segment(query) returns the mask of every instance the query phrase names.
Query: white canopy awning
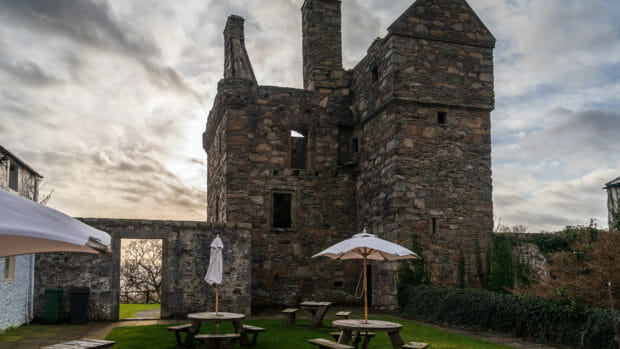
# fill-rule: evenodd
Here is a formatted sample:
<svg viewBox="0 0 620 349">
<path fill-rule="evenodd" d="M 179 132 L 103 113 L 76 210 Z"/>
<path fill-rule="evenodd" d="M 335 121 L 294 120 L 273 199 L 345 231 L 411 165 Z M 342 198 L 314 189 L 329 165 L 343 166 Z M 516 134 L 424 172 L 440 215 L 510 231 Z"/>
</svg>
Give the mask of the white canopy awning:
<svg viewBox="0 0 620 349">
<path fill-rule="evenodd" d="M 75 252 L 102 253 L 108 251 L 111 243 L 111 238 L 109 234 L 89 226 L 58 211 L 0 189 L 0 257 L 43 252 Z"/>
</svg>

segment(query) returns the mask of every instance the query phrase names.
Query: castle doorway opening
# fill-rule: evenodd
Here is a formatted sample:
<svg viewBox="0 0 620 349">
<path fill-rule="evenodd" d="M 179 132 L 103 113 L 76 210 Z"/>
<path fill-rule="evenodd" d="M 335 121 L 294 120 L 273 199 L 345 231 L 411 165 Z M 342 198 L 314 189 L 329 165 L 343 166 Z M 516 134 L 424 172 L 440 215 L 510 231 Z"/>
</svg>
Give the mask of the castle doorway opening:
<svg viewBox="0 0 620 349">
<path fill-rule="evenodd" d="M 161 318 L 162 267 L 162 239 L 121 239 L 120 284 L 119 319 L 130 318 Z"/>
</svg>

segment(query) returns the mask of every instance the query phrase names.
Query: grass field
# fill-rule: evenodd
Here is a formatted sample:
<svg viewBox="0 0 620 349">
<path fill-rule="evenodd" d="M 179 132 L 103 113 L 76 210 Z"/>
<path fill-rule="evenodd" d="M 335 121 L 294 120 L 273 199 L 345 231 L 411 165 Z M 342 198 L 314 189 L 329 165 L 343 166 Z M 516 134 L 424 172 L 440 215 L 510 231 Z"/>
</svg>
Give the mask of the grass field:
<svg viewBox="0 0 620 349">
<path fill-rule="evenodd" d="M 282 319 L 256 319 L 243 321 L 244 323 L 266 328 L 267 332 L 259 335 L 257 348 L 271 349 L 280 348 L 317 348 L 308 343 L 308 339 L 323 337 L 332 340 L 328 333 L 334 329 L 327 327 L 322 327 L 315 330 L 309 329 L 307 320 L 299 320 L 297 326 L 293 328 L 286 328 Z M 432 349 L 475 349 L 511 348 L 508 346 L 486 342 L 473 338 L 451 333 L 443 330 L 415 323 L 405 320 L 388 317 L 383 317 L 379 320 L 394 321 L 404 324 L 401 333 L 405 342 L 413 341 L 430 343 Z M 170 325 L 152 325 L 154 326 L 116 327 L 105 339 L 116 341 L 115 348 L 176 348 L 174 333 L 166 330 Z M 370 342 L 370 348 L 391 348 L 391 343 L 386 333 L 378 333 Z M 210 323 L 204 323 L 201 327 L 201 333 L 214 333 L 214 325 Z M 220 333 L 233 332 L 232 324 L 223 322 L 220 326 Z M 323 323 L 328 324 L 334 319 L 325 319 Z M 239 348 L 238 342 L 234 348 Z"/>
<path fill-rule="evenodd" d="M 119 319 L 125 319 L 134 317 L 138 313 L 142 311 L 154 309 L 159 309 L 161 305 L 159 304 L 120 304 L 119 309 Z"/>
</svg>

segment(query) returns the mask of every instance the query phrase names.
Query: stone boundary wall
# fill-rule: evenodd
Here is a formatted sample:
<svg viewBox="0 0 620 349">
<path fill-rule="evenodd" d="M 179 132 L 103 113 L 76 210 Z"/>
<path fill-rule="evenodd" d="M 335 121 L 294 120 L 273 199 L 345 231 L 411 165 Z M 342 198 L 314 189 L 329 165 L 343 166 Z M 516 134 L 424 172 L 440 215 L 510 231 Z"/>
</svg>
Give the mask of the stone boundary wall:
<svg viewBox="0 0 620 349">
<path fill-rule="evenodd" d="M 538 236 L 544 235 L 544 233 L 510 233 L 505 235 L 513 242 L 511 249 L 514 258 L 520 258 L 520 261 L 515 259 L 515 263 L 520 262 L 528 265 L 536 274 L 540 280 L 548 280 L 550 277 L 548 261 L 535 242 Z"/>
<path fill-rule="evenodd" d="M 120 290 L 120 253 L 121 239 L 162 239 L 163 286 L 161 314 L 162 318 L 185 318 L 188 313 L 214 310 L 215 296 L 214 288 L 206 284 L 203 279 L 208 267 L 211 241 L 218 233 L 224 242 L 224 271 L 223 284 L 219 286 L 220 302 L 220 309 L 250 314 L 251 306 L 251 237 L 249 224 L 196 222 L 190 221 L 170 221 L 123 219 L 104 219 L 82 218 L 83 222 L 112 235 L 112 252 L 105 255 L 94 255 L 82 253 L 46 253 L 37 255 L 35 265 L 35 318 L 45 319 L 45 288 L 62 286 L 64 288 L 61 300 L 60 316 L 62 320 L 68 319 L 70 308 L 70 299 L 69 290 L 71 286 L 86 286 L 90 288 L 88 311 L 88 321 L 117 320 Z"/>
</svg>

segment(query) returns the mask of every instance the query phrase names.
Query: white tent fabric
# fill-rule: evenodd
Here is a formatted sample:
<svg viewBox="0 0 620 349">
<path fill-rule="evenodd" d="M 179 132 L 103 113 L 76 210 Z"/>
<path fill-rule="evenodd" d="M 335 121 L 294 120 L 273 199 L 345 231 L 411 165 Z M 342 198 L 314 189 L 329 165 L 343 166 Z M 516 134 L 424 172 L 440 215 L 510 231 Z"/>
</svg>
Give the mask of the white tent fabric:
<svg viewBox="0 0 620 349">
<path fill-rule="evenodd" d="M 89 226 L 60 212 L 0 189 L 0 257 L 43 252 L 76 252 L 99 253 L 108 251 L 111 241 L 110 235 L 102 231 Z"/>
<path fill-rule="evenodd" d="M 420 258 L 417 254 L 397 244 L 379 238 L 375 235 L 364 232 L 355 235 L 351 238 L 338 243 L 318 253 L 312 257 L 325 256 L 335 259 L 360 259 L 365 255 L 368 260 L 392 261 L 405 259 Z"/>
<path fill-rule="evenodd" d="M 210 259 L 208 269 L 204 279 L 210 285 L 216 284 L 218 285 L 222 283 L 223 265 L 222 251 L 223 249 L 223 243 L 220 237 L 218 235 L 211 243 Z"/>
</svg>

